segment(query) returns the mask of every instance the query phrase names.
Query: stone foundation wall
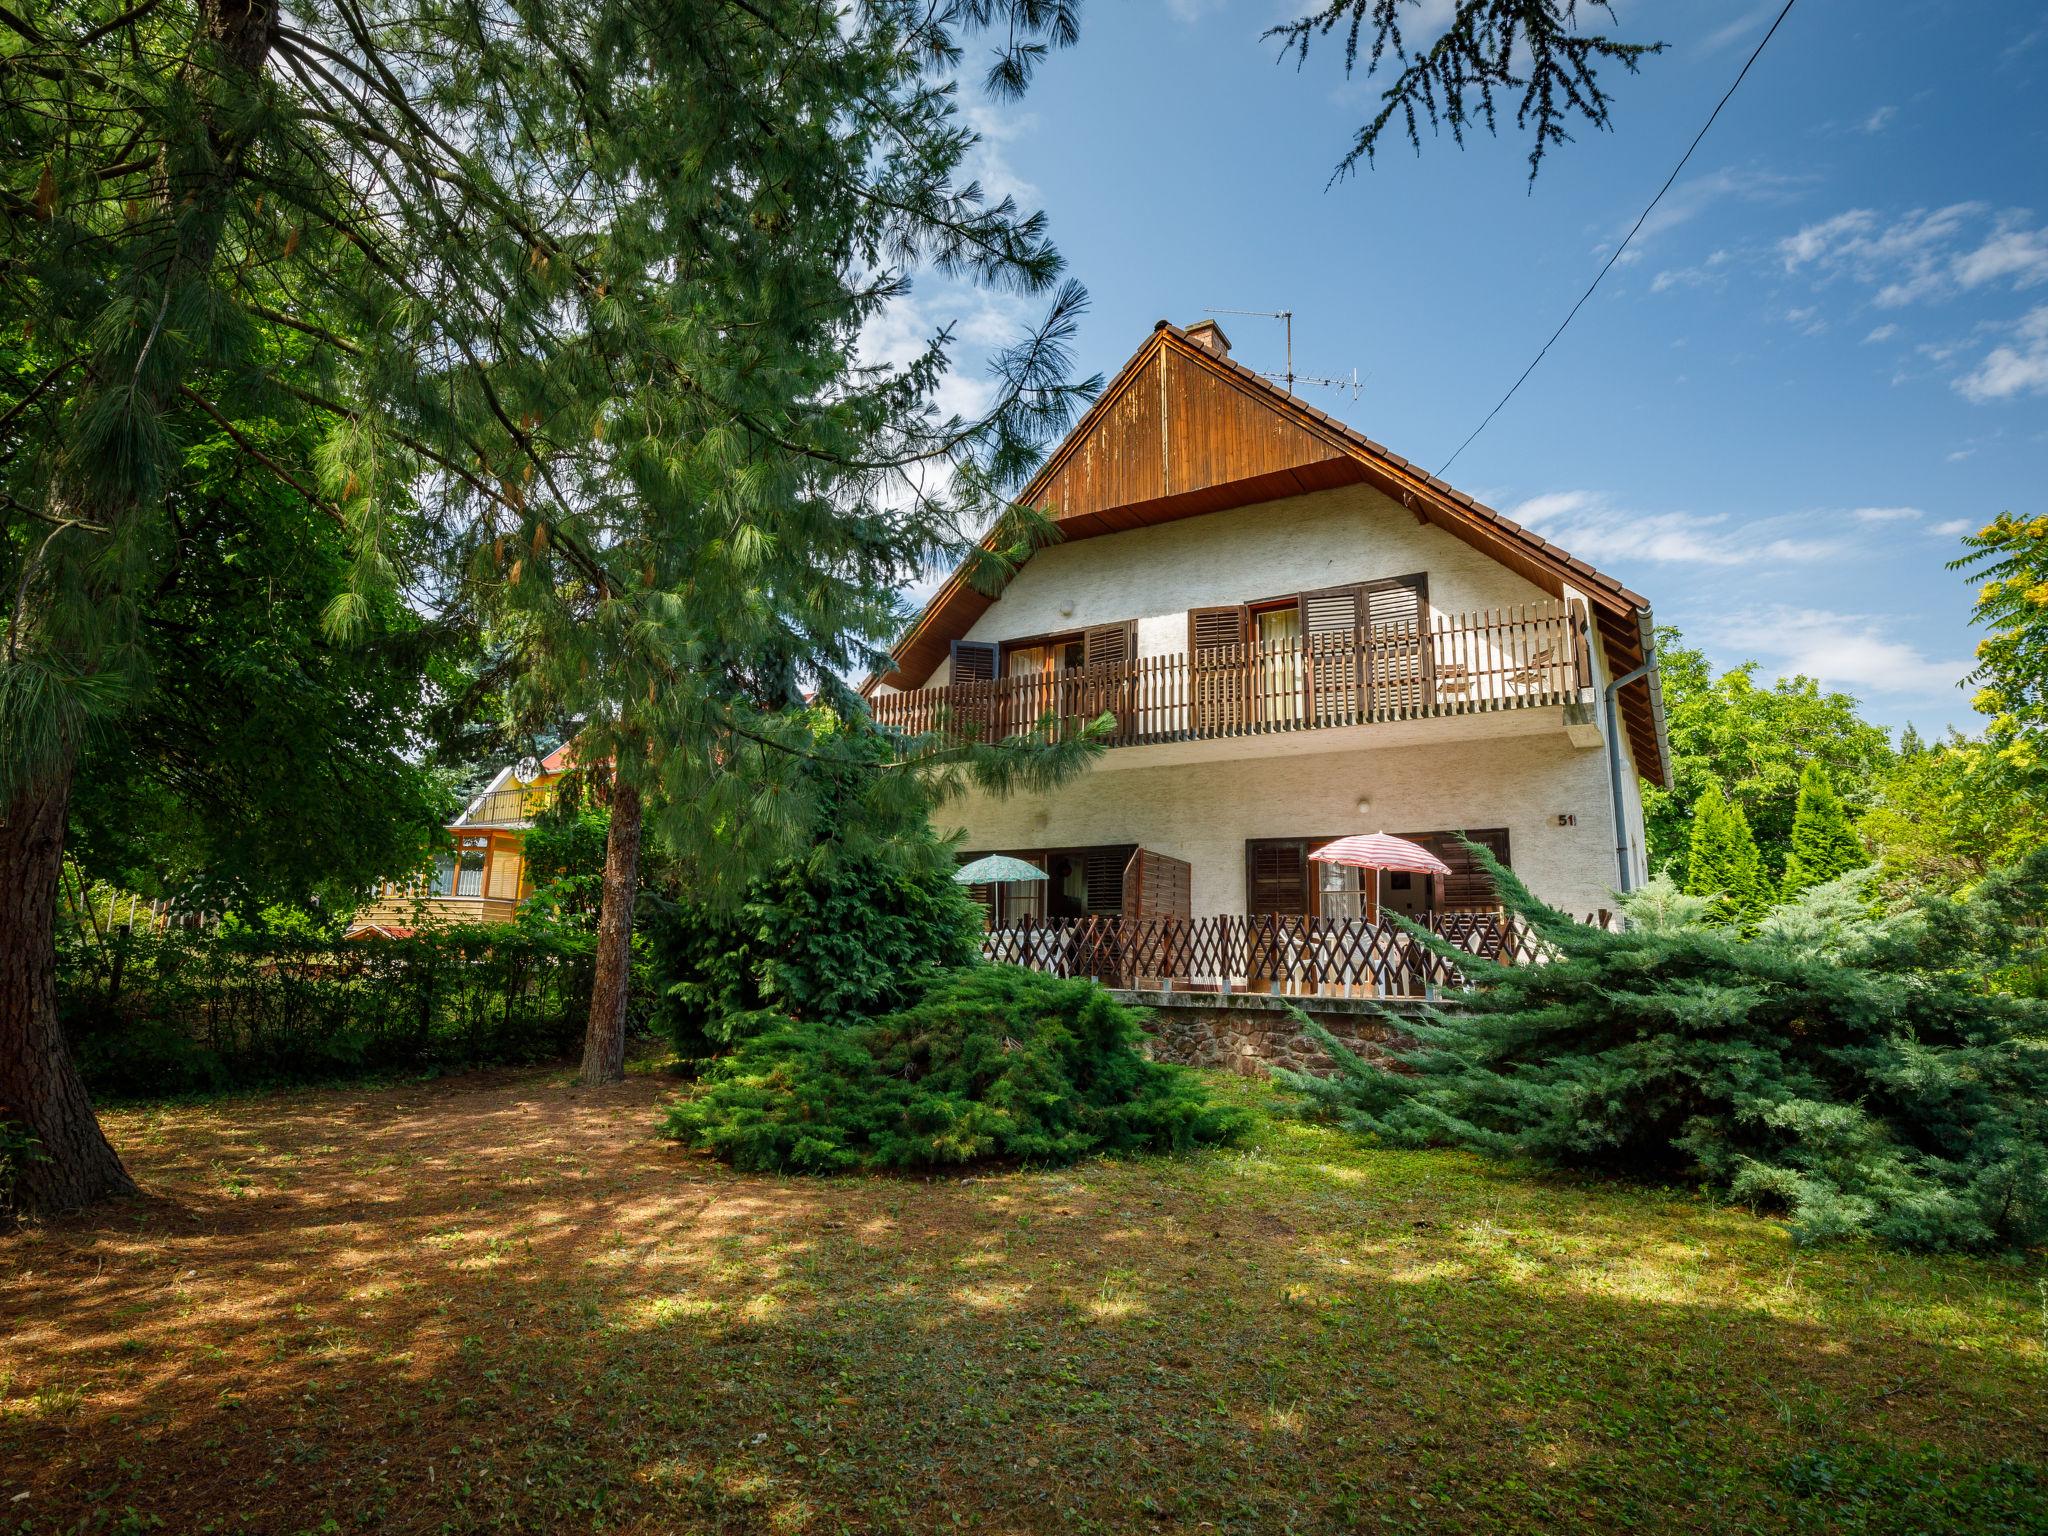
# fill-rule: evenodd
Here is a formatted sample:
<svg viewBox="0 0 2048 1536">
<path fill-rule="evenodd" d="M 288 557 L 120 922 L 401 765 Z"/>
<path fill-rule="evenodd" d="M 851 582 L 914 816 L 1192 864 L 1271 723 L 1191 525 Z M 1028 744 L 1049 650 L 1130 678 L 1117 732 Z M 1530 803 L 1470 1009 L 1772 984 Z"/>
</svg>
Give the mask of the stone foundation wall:
<svg viewBox="0 0 2048 1536">
<path fill-rule="evenodd" d="M 1149 1050 L 1155 1059 L 1193 1066 L 1225 1068 L 1247 1076 L 1264 1077 L 1274 1066 L 1323 1076 L 1333 1068 L 1325 1051 L 1302 1032 L 1280 998 L 1264 994 L 1216 994 L 1117 990 L 1117 999 L 1148 1011 Z M 1351 1050 L 1371 1058 L 1400 1038 L 1400 1016 L 1416 1012 L 1420 1004 L 1403 1000 L 1373 1002 L 1361 999 L 1296 999 L 1294 1004 Z"/>
</svg>

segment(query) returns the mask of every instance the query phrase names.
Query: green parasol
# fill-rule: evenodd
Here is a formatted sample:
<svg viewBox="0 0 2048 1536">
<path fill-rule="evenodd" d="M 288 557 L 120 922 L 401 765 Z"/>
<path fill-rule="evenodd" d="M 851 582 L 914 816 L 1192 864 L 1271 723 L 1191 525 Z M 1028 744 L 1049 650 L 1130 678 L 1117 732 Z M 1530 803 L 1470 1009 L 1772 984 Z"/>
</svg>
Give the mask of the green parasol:
<svg viewBox="0 0 2048 1536">
<path fill-rule="evenodd" d="M 1048 875 L 1043 870 L 1022 860 L 1002 855 L 988 855 L 962 867 L 954 875 L 956 882 L 967 885 L 1046 880 Z"/>
</svg>

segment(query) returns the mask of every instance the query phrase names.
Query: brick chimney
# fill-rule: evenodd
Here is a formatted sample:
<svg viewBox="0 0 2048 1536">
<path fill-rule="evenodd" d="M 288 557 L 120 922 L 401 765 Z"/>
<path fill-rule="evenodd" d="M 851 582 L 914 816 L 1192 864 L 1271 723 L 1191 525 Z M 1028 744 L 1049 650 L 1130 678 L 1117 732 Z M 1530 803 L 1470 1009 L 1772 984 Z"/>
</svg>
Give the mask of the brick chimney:
<svg viewBox="0 0 2048 1536">
<path fill-rule="evenodd" d="M 1229 358 L 1230 344 L 1227 336 L 1214 319 L 1203 319 L 1185 328 L 1184 334 L 1189 341 L 1220 358 Z"/>
</svg>

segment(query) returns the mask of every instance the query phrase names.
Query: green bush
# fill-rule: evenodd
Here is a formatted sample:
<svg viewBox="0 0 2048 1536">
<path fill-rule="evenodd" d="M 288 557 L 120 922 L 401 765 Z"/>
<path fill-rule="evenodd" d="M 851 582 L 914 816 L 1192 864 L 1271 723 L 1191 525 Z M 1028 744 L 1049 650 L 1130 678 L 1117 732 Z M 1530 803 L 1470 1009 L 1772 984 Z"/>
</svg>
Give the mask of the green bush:
<svg viewBox="0 0 2048 1536">
<path fill-rule="evenodd" d="M 654 970 L 668 980 L 657 1006 L 656 1024 L 684 1058 L 697 1058 L 729 1045 L 753 1031 L 765 1011 L 806 1023 L 847 1026 L 904 1006 L 923 994 L 940 975 L 979 960 L 981 912 L 951 877 L 950 864 L 933 861 L 898 871 L 824 853 L 758 882 L 736 907 L 725 911 L 696 902 L 658 904 L 646 922 Z"/>
<path fill-rule="evenodd" d="M 113 947 L 67 946 L 62 953 L 60 1008 L 81 1070 L 93 1092 L 114 1097 L 150 1097 L 355 1075 L 556 1059 L 576 1049 L 587 1015 L 592 966 L 588 936 L 508 925 L 423 931 L 407 938 L 346 940 L 250 931 L 141 931 L 116 936 Z"/>
<path fill-rule="evenodd" d="M 1393 1071 L 1358 1059 L 1316 1030 L 1341 1067 L 1331 1081 L 1282 1074 L 1322 1114 L 1397 1145 L 1452 1144 L 1569 1167 L 1700 1184 L 1789 1214 L 1802 1242 L 1862 1235 L 1912 1247 L 1978 1249 L 2048 1241 L 2048 1009 L 1988 985 L 2039 906 L 2048 874 L 2048 854 L 2016 873 L 1987 880 L 1968 902 L 1931 902 L 1895 917 L 1872 917 L 1858 876 L 1816 888 L 1770 916 L 1752 940 L 1700 922 L 1661 891 L 1622 933 L 1585 927 L 1535 901 L 1513 876 L 1485 859 L 1511 911 L 1530 925 L 1547 950 L 1546 963 L 1503 968 L 1456 957 L 1478 985 L 1460 1011 L 1402 1023 L 1415 1042 Z"/>
<path fill-rule="evenodd" d="M 1243 1112 L 1211 1103 L 1195 1076 L 1142 1055 L 1140 1016 L 1091 981 L 1056 979 L 1017 968 L 979 965 L 946 975 L 912 1008 L 853 1026 L 786 1019 L 748 1040 L 710 1071 L 707 1087 L 669 1112 L 667 1134 L 751 1170 L 819 1172 L 944 1166 L 998 1158 L 1060 1164 L 1095 1153 L 1174 1151 L 1237 1139 L 1248 1124 Z"/>
</svg>

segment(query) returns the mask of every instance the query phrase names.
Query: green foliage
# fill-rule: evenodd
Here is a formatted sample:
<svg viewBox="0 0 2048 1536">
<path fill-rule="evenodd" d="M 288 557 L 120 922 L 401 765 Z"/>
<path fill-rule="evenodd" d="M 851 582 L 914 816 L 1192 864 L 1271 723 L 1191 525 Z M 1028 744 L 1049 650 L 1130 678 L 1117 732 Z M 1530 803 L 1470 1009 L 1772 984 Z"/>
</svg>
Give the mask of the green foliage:
<svg viewBox="0 0 2048 1536">
<path fill-rule="evenodd" d="M 1212 1103 L 1194 1075 L 1142 1055 L 1140 1016 L 1090 981 L 1056 979 L 1013 967 L 978 966 L 954 972 L 903 1012 L 855 1027 L 786 1021 L 749 1040 L 711 1071 L 708 1086 L 670 1111 L 666 1133 L 746 1169 L 813 1172 L 940 1167 L 996 1158 L 1060 1164 L 1093 1154 L 1180 1150 L 1235 1140 L 1248 1124 L 1242 1111 Z"/>
<path fill-rule="evenodd" d="M 1746 932 L 1752 930 L 1772 905 L 1772 894 L 1761 856 L 1741 807 L 1728 803 L 1717 784 L 1710 784 L 1696 801 L 1686 864 L 1685 893 L 1711 900 L 1713 920 Z"/>
<path fill-rule="evenodd" d="M 728 1044 L 757 1027 L 763 1009 L 807 1022 L 844 1025 L 911 1004 L 943 972 L 978 961 L 982 914 L 953 878 L 956 868 L 950 847 L 934 835 L 929 818 L 939 780 L 897 764 L 891 742 L 825 711 L 812 711 L 810 740 L 816 748 L 790 782 L 791 794 L 807 803 L 805 817 L 830 830 L 799 856 L 729 894 L 730 870 L 696 860 L 676 869 L 677 900 L 653 904 L 646 925 L 657 971 L 666 978 L 659 1019 L 681 1056 L 695 1057 Z M 736 825 L 734 841 L 749 835 Z"/>
<path fill-rule="evenodd" d="M 1856 699 L 1841 692 L 1823 692 L 1815 680 L 1801 676 L 1761 686 L 1753 661 L 1716 676 L 1702 651 L 1686 645 L 1675 628 L 1658 631 L 1658 653 L 1671 747 L 1672 787 L 1645 787 L 1645 813 L 1651 869 L 1674 868 L 1681 885 L 1692 889 L 1685 867 L 1696 801 L 1713 784 L 1746 816 L 1768 874 L 1776 877 L 1789 853 L 1800 780 L 1808 762 L 1821 762 L 1837 786 L 1847 786 L 1850 814 L 1860 813 L 1894 756 L 1887 732 L 1861 719 Z"/>
<path fill-rule="evenodd" d="M 112 950 L 78 945 L 60 950 L 60 1012 L 86 1082 L 99 1094 L 135 1098 L 359 1075 L 557 1059 L 576 1047 L 587 1013 L 593 963 L 588 939 L 505 926 L 427 930 L 406 939 L 337 940 L 244 930 L 111 933 Z"/>
<path fill-rule="evenodd" d="M 68 849 L 88 877 L 212 910 L 315 901 L 328 911 L 343 909 L 378 881 L 419 867 L 455 806 L 442 777 L 417 763 L 417 719 L 428 690 L 421 674 L 457 648 L 453 636 L 389 597 L 370 603 L 357 640 L 343 643 L 325 632 L 323 612 L 349 584 L 349 541 L 343 530 L 276 479 L 250 473 L 230 438 L 216 430 L 186 450 L 183 476 L 165 502 L 175 537 L 163 552 L 161 576 L 136 598 L 129 661 L 149 678 L 114 729 L 88 735 L 79 761 Z M 303 421 L 263 421 L 247 427 L 269 456 L 309 473 L 319 434 Z"/>
<path fill-rule="evenodd" d="M 1869 863 L 1869 856 L 1850 825 L 1846 810 L 1824 766 L 1811 761 L 1803 771 L 1781 892 L 1782 899 L 1790 899 L 1815 886 L 1826 884 Z"/>
<path fill-rule="evenodd" d="M 1507 907 L 1548 946 L 1548 964 L 1467 967 L 1479 984 L 1459 1013 L 1436 1013 L 1409 1026 L 1416 1043 L 1392 1072 L 1334 1047 L 1341 1071 L 1332 1081 L 1286 1076 L 1314 1107 L 1345 1125 L 1400 1145 L 1447 1143 L 1573 1168 L 1700 1184 L 1789 1214 L 1800 1242 L 1864 1235 L 1912 1247 L 1978 1249 L 2048 1241 L 2048 1010 L 1986 989 L 1985 972 L 2011 963 L 2016 915 L 2038 909 L 2048 877 L 2048 854 L 1992 879 L 1966 902 L 1931 901 L 1903 915 L 1873 919 L 1851 880 L 1814 888 L 1748 941 L 1719 928 L 1680 924 L 1603 932 L 1543 906 L 1507 871 L 1495 870 Z"/>
<path fill-rule="evenodd" d="M 745 1035 L 766 1009 L 810 1024 L 846 1025 L 904 1006 L 922 994 L 942 973 L 978 960 L 981 913 L 944 867 L 891 868 L 860 863 L 825 850 L 759 882 L 745 900 L 729 911 L 698 902 L 666 903 L 651 913 L 647 925 L 657 971 L 669 978 L 656 1018 L 682 1056 L 695 1056 Z"/>
<path fill-rule="evenodd" d="M 2029 772 L 2048 771 L 2048 515 L 2022 518 L 2005 512 L 1978 533 L 1964 537 L 1966 553 L 1950 565 L 1981 578 L 1972 619 L 1990 632 L 1977 645 L 1978 668 L 1971 676 L 1979 689 L 1973 701 L 1979 712 L 1991 717 L 1990 736 L 2008 755 L 2013 767 Z"/>
<path fill-rule="evenodd" d="M 1872 805 L 1857 824 L 1857 831 L 1894 884 L 1929 885 L 1950 891 L 1972 884 L 1996 867 L 2017 863 L 2035 849 L 2048 844 L 2048 780 L 2016 764 L 2011 753 L 1993 743 L 1952 733 L 1945 741 L 1907 751 L 1876 786 Z"/>
<path fill-rule="evenodd" d="M 527 876 L 535 886 L 532 896 L 521 908 L 521 920 L 565 922 L 594 932 L 600 910 L 610 819 L 608 810 L 580 801 L 563 799 L 551 804 L 525 832 L 521 845 Z"/>
<path fill-rule="evenodd" d="M 28 1163 L 44 1159 L 38 1139 L 24 1127 L 9 1119 L 0 1118 L 0 1231 L 6 1231 L 19 1217 L 16 1194 L 22 1172 Z"/>
</svg>

